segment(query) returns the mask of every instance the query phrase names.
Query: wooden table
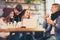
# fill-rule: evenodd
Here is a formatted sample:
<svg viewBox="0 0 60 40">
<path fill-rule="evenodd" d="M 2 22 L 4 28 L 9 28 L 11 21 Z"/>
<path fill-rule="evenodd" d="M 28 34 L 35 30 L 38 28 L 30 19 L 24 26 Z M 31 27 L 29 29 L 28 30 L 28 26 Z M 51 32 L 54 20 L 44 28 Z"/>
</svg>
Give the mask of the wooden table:
<svg viewBox="0 0 60 40">
<path fill-rule="evenodd" d="M 35 32 L 38 31 L 36 32 L 43 31 L 44 33 L 45 29 L 41 28 L 40 29 L 38 28 L 14 28 L 2 29 L 0 27 L 0 32 L 18 32 L 16 31 L 24 32 L 28 32 L 26 31 L 31 32 Z"/>
<path fill-rule="evenodd" d="M 9 28 L 7 29 L 0 29 L 0 32 L 22 32 L 20 33 L 26 32 L 24 33 L 31 32 L 29 33 L 36 32 L 41 32 L 42 34 L 40 36 L 42 35 L 43 38 L 45 29 L 41 28 Z M 0 37 L 5 37 L 6 35 L 5 36 L 3 35 L 1 36 Z"/>
</svg>

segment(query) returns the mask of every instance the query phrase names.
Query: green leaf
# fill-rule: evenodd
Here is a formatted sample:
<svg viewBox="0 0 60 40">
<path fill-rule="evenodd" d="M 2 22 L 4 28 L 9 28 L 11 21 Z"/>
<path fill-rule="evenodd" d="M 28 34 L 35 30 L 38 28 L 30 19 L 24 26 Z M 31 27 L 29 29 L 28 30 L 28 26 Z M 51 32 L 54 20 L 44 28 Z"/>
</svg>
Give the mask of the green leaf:
<svg viewBox="0 0 60 40">
<path fill-rule="evenodd" d="M 31 4 L 31 0 L 26 0 L 27 5 L 28 4 Z"/>
<path fill-rule="evenodd" d="M 36 3 L 41 2 L 41 0 L 34 0 Z"/>
</svg>

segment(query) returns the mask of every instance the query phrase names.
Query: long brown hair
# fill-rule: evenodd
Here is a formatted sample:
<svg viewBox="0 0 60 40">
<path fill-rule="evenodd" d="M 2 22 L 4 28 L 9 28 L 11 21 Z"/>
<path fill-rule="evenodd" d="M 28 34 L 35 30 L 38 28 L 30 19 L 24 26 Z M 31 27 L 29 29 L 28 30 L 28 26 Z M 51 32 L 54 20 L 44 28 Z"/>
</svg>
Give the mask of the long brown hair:
<svg viewBox="0 0 60 40">
<path fill-rule="evenodd" d="M 23 17 L 26 11 L 27 10 L 29 9 L 24 9 L 21 13 L 22 17 Z M 30 17 L 29 15 L 28 20 Z"/>
<path fill-rule="evenodd" d="M 7 22 L 5 23 L 10 22 L 10 14 L 13 10 L 14 12 L 13 8 L 3 8 L 3 16 L 1 16 L 5 18 L 4 19 L 3 21 Z"/>
<path fill-rule="evenodd" d="M 13 22 L 14 22 L 14 18 L 11 18 L 9 14 L 6 18 L 6 22 L 10 22 L 8 23 Z"/>
</svg>

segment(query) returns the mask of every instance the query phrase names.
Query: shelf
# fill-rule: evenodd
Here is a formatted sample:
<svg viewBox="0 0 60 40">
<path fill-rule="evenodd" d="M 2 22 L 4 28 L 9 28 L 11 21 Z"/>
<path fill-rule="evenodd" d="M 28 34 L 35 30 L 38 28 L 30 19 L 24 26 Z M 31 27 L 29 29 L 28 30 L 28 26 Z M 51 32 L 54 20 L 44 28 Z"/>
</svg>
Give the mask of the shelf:
<svg viewBox="0 0 60 40">
<path fill-rule="evenodd" d="M 27 2 L 27 0 L 5 0 L 5 3 L 16 3 L 25 4 L 29 4 Z M 37 3 L 33 0 L 29 0 L 28 2 L 30 2 L 32 3 L 30 4 L 37 5 L 35 4 L 40 5 L 40 2 Z"/>
<path fill-rule="evenodd" d="M 33 11 L 38 11 L 40 10 L 30 9 L 28 10 Z"/>
<path fill-rule="evenodd" d="M 12 8 L 14 4 L 21 4 L 23 9 L 28 9 L 32 12 L 30 13 L 39 13 L 37 12 L 41 10 L 39 9 L 35 9 L 35 5 L 42 5 L 40 3 L 36 4 L 36 2 L 32 1 L 31 2 L 30 7 L 29 9 L 29 4 L 27 4 L 26 0 L 11 0 L 7 2 L 5 2 L 7 5 L 12 4 Z"/>
<path fill-rule="evenodd" d="M 7 3 L 11 3 L 15 4 L 16 3 L 22 4 L 26 4 L 28 3 L 18 2 L 4 2 Z M 41 4 L 32 3 L 29 5 L 39 5 Z"/>
</svg>

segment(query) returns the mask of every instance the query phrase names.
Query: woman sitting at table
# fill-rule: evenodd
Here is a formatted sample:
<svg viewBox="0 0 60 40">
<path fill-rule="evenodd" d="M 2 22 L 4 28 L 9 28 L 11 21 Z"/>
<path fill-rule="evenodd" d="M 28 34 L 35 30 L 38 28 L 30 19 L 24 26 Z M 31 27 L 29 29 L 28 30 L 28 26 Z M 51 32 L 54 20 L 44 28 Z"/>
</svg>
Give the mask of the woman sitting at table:
<svg viewBox="0 0 60 40">
<path fill-rule="evenodd" d="M 13 19 L 14 13 L 12 8 L 3 8 L 3 14 L 1 18 L 0 19 L 0 26 L 2 23 L 2 27 L 0 27 L 0 28 L 4 29 L 2 28 L 4 25 L 4 28 L 8 27 L 7 24 L 13 22 L 15 20 Z M 7 32 L 0 32 L 0 40 L 6 40 L 6 39 L 9 35 L 11 33 Z"/>
<path fill-rule="evenodd" d="M 21 36 L 20 40 L 33 40 L 32 34 L 28 32 L 26 33 L 25 31 L 23 34 L 22 32 L 22 38 Z M 22 16 L 21 22 L 22 21 L 24 20 L 22 19 L 29 19 L 30 17 L 30 11 L 28 9 L 24 9 L 21 14 Z M 21 28 L 25 28 L 27 27 L 23 27 Z"/>
</svg>

